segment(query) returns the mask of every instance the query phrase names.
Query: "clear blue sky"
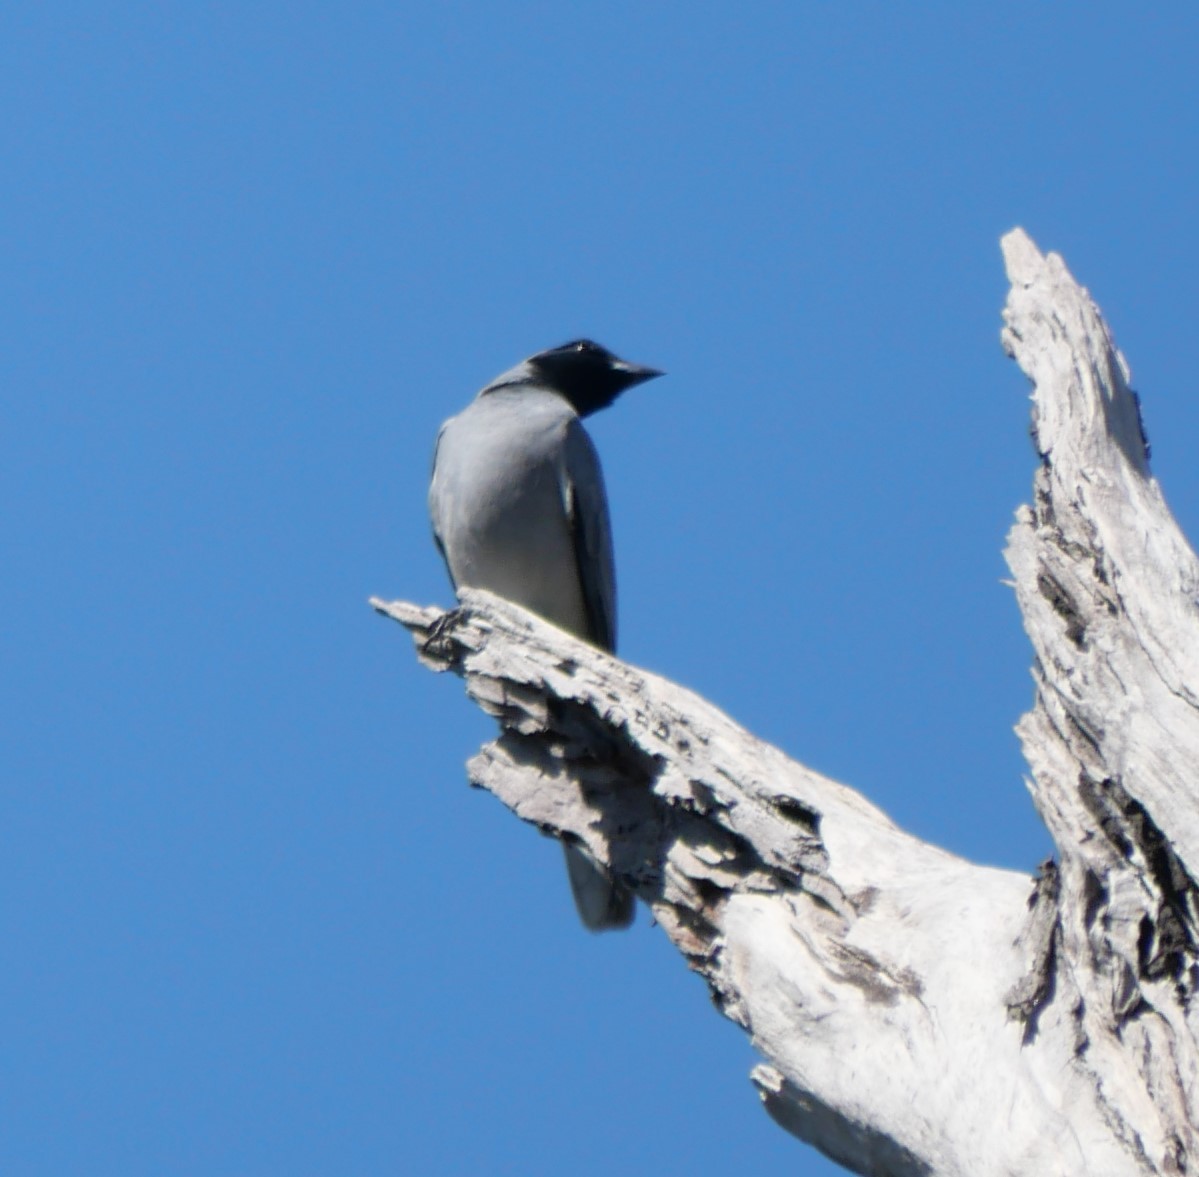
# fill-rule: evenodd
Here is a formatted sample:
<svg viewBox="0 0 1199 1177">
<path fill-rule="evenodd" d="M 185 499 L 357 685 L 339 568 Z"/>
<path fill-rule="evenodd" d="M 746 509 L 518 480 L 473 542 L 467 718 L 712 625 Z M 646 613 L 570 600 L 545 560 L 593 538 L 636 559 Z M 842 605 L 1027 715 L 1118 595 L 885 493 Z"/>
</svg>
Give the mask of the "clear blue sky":
<svg viewBox="0 0 1199 1177">
<path fill-rule="evenodd" d="M 0 335 L 5 649 L 0 697 L 0 1170 L 5 1176 L 629 1174 L 838 1171 L 766 1119 L 746 1078 L 754 1054 L 644 917 L 628 936 L 588 937 L 575 921 L 556 848 L 465 784 L 463 762 L 492 730 L 453 681 L 418 668 L 403 631 L 370 612 L 368 594 L 450 602 L 423 502 L 435 429 L 491 376 L 531 352 L 584 333 L 668 373 L 593 421 L 613 500 L 624 656 L 697 689 L 800 760 L 862 790 L 908 828 L 970 858 L 1030 871 L 1050 847 L 1026 796 L 1013 724 L 1030 701 L 1029 656 L 999 551 L 1032 476 L 1025 383 L 997 343 L 1004 286 L 997 238 L 1016 223 L 1060 252 L 1106 310 L 1142 393 L 1156 471 L 1184 527 L 1199 532 L 1198 16 L 1193 5 L 1031 4 L 292 3 L 8 3 L 0 14 Z"/>
</svg>

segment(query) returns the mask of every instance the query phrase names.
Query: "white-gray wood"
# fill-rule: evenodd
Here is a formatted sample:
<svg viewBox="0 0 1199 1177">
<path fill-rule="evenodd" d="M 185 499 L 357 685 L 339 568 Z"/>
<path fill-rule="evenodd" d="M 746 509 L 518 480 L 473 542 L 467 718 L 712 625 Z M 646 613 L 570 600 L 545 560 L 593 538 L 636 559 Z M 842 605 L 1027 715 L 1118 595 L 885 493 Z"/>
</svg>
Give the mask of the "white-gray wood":
<svg viewBox="0 0 1199 1177">
<path fill-rule="evenodd" d="M 1059 851 L 1035 878 L 975 865 L 909 836 L 857 793 L 790 760 L 691 692 L 603 653 L 492 594 L 469 590 L 454 612 L 374 600 L 375 607 L 409 627 L 425 664 L 462 675 L 472 698 L 501 721 L 501 735 L 469 761 L 469 777 L 546 833 L 582 844 L 646 902 L 690 967 L 705 977 L 722 1012 L 746 1029 L 764 1060 L 751 1074 L 766 1108 L 781 1125 L 859 1174 L 966 1176 L 1180 1174 L 1196 1171 L 1195 873 L 1199 860 L 1199 566 L 1153 481 L 1128 369 L 1090 298 L 1055 255 L 1045 256 L 1017 229 L 1003 243 L 1011 284 L 1002 342 L 1033 382 L 1034 434 L 1040 456 L 1032 506 L 1019 509 L 1006 553 L 1035 657 L 1036 706 L 1020 722 L 1032 794 Z"/>
</svg>

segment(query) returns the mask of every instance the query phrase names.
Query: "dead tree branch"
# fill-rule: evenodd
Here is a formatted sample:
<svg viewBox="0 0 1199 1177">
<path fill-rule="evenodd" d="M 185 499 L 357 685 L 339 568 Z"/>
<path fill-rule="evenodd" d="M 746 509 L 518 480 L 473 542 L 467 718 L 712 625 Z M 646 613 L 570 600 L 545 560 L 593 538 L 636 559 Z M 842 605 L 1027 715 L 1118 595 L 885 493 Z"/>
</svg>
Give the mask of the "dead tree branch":
<svg viewBox="0 0 1199 1177">
<path fill-rule="evenodd" d="M 450 613 L 399 602 L 373 604 L 411 630 L 422 662 L 463 676 L 472 699 L 501 722 L 501 735 L 470 760 L 469 777 L 547 834 L 581 843 L 641 897 L 726 1015 L 745 1028 L 764 1060 L 752 1073 L 767 1110 L 780 1124 L 857 1173 L 886 1175 L 1175 1174 L 1194 1172 L 1197 1059 L 1192 1003 L 1196 980 L 1196 872 L 1199 860 L 1199 567 L 1149 474 L 1147 449 L 1127 369 L 1092 301 L 1055 255 L 1044 256 L 1017 230 L 1003 240 L 1011 285 L 1003 343 L 1032 381 L 1034 433 L 1041 458 L 1033 506 L 1020 508 L 1007 556 L 1035 655 L 1036 705 L 1020 724 L 1033 796 L 1059 851 L 1035 879 L 969 863 L 906 834 L 859 794 L 790 760 L 689 691 L 602 653 L 491 594 L 469 591 Z"/>
</svg>

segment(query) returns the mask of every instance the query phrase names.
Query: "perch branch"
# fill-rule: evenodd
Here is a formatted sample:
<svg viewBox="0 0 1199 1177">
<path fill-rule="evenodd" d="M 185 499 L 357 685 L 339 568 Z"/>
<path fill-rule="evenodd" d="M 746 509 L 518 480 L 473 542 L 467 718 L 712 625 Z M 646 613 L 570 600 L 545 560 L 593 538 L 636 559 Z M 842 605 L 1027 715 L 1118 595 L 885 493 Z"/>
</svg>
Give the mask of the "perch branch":
<svg viewBox="0 0 1199 1177">
<path fill-rule="evenodd" d="M 857 1173 L 895 1175 L 1148 1174 L 1193 1172 L 1196 1059 L 1193 1025 L 1199 727 L 1195 691 L 1199 661 L 1199 571 L 1153 480 L 1129 372 L 1089 297 L 1054 255 L 1044 256 L 1017 230 L 1003 240 L 1011 283 L 1003 342 L 1033 382 L 1034 434 L 1041 457 L 1033 507 L 1020 508 L 1007 552 L 1035 655 L 1036 704 L 1018 727 L 1031 769 L 1030 787 L 1059 851 L 1035 878 L 972 864 L 906 834 L 859 794 L 792 761 L 691 692 L 603 653 L 489 593 L 468 590 L 452 612 L 375 600 L 374 607 L 409 628 L 425 665 L 461 675 L 472 698 L 500 722 L 500 734 L 469 762 L 469 777 L 546 834 L 582 843 L 643 900 L 724 1013 L 747 1031 L 764 1060 L 752 1076 L 767 1110 L 784 1127 Z"/>
</svg>

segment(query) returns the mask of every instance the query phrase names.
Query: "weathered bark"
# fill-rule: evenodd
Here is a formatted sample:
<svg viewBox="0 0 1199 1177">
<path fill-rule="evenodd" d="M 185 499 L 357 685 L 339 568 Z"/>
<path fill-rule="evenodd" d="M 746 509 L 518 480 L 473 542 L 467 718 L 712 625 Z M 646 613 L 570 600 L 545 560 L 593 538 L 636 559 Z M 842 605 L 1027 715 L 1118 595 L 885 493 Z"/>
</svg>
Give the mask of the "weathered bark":
<svg viewBox="0 0 1199 1177">
<path fill-rule="evenodd" d="M 1006 553 L 1035 657 L 1036 705 L 1017 727 L 1032 774 L 1032 794 L 1058 849 L 1060 868 L 1052 1010 L 1077 1043 L 1071 1067 L 1094 1092 L 1099 1122 L 1081 1127 L 1119 1140 L 1126 1158 L 1119 1172 L 1186 1173 L 1196 1168 L 1195 874 L 1199 866 L 1199 565 L 1148 470 L 1149 453 L 1127 366 L 1090 299 L 1054 254 L 1043 259 L 1026 235 L 1012 232 L 1004 242 L 1011 283 L 1003 342 L 1033 382 L 1033 436 L 1041 458 L 1031 506 L 1020 509 Z"/>
<path fill-rule="evenodd" d="M 1003 241 L 1011 283 L 1003 343 L 1033 381 L 1034 432 L 1041 457 L 1033 507 L 1019 510 L 1007 554 L 1035 654 L 1036 706 L 1020 723 L 1034 797 L 1059 850 L 1036 879 L 971 864 L 908 835 L 857 793 L 794 763 L 685 689 L 610 657 L 488 593 L 468 592 L 454 612 L 373 602 L 412 631 L 424 663 L 463 675 L 471 697 L 501 722 L 501 734 L 469 763 L 469 776 L 543 831 L 584 844 L 642 898 L 727 1016 L 746 1028 L 765 1061 L 752 1074 L 767 1109 L 780 1125 L 862 1174 L 1156 1174 L 1194 1171 L 1196 1074 L 1194 991 L 1199 768 L 1199 568 L 1150 477 L 1137 404 L 1125 366 L 1093 304 L 1055 255 L 1044 258 L 1019 230 Z"/>
</svg>

